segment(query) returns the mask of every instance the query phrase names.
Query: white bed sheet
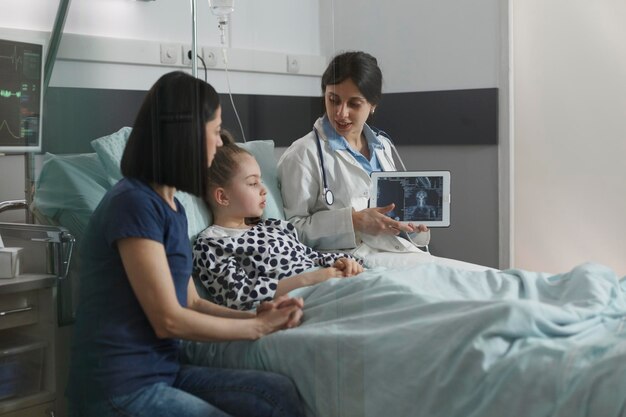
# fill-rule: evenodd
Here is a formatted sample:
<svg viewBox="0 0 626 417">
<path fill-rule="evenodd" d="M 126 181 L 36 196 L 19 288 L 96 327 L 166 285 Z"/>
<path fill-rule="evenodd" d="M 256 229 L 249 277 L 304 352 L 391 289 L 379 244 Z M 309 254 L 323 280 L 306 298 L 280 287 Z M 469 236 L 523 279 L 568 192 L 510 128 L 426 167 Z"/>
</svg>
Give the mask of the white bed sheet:
<svg viewBox="0 0 626 417">
<path fill-rule="evenodd" d="M 449 258 L 439 257 L 426 252 L 399 253 L 385 252 L 380 252 L 366 257 L 364 263 L 367 268 L 383 267 L 392 268 L 401 268 L 424 264 L 433 264 L 446 266 L 469 271 L 476 271 L 495 270 L 490 267 Z"/>
</svg>

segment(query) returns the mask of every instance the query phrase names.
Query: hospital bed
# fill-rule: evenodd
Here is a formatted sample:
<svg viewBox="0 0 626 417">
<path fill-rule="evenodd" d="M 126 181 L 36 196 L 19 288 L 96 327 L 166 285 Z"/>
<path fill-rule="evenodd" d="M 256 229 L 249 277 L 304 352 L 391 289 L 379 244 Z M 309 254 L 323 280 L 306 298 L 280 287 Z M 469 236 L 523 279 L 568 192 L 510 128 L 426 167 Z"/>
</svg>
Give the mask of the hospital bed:
<svg viewBox="0 0 626 417">
<path fill-rule="evenodd" d="M 418 259 L 383 254 L 370 263 L 371 268 L 357 277 L 333 280 L 292 292 L 306 300 L 302 326 L 273 334 L 254 342 L 206 343 L 185 342 L 182 346 L 184 360 L 208 366 L 263 369 L 289 375 L 299 388 L 308 416 L 326 417 L 389 416 L 481 416 L 626 416 L 626 301 L 620 280 L 608 268 L 586 263 L 560 276 L 516 270 L 502 271 L 427 255 Z M 32 210 L 39 222 L 66 227 L 79 243 L 90 216 L 105 192 L 121 177 L 119 163 L 130 128 L 93 141 L 94 153 L 74 155 L 47 155 L 37 182 Z M 258 159 L 268 191 L 265 217 L 283 217 L 272 141 L 253 141 L 243 145 Z M 210 214 L 198 198 L 180 192 L 177 196 L 188 214 L 190 239 L 211 223 Z"/>
</svg>

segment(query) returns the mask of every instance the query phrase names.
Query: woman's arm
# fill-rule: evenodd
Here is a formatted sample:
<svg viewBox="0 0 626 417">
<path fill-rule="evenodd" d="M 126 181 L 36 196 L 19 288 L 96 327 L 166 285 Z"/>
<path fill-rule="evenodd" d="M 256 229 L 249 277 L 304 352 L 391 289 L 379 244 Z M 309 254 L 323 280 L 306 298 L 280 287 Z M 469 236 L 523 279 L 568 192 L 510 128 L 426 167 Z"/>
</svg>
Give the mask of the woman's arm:
<svg viewBox="0 0 626 417">
<path fill-rule="evenodd" d="M 190 279 L 188 287 L 188 301 L 187 299 L 188 308 L 203 313 L 219 317 L 240 319 L 253 318 L 257 315 L 253 312 L 239 311 L 218 305 L 200 297 L 196 289 L 193 279 Z"/>
<path fill-rule="evenodd" d="M 257 315 L 268 309 L 288 307 L 294 305 L 303 308 L 304 304 L 302 298 L 290 298 L 286 296 L 276 297 L 273 301 L 261 303 L 257 309 L 256 313 L 234 310 L 211 302 L 200 297 L 196 289 L 194 282 L 191 278 L 188 288 L 188 307 L 196 311 L 203 313 L 226 318 L 253 318 Z M 286 326 L 288 328 L 296 327 L 299 323 L 295 320 L 300 318 L 293 314 Z"/>
<path fill-rule="evenodd" d="M 295 304 L 287 307 L 267 309 L 255 316 L 247 319 L 219 317 L 206 314 L 181 306 L 177 299 L 163 244 L 156 241 L 142 238 L 125 238 L 117 241 L 117 245 L 126 272 L 134 292 L 157 336 L 161 338 L 178 338 L 201 341 L 222 341 L 246 339 L 253 340 L 262 336 L 287 327 L 288 323 L 298 322 L 302 314 L 301 308 Z"/>
</svg>

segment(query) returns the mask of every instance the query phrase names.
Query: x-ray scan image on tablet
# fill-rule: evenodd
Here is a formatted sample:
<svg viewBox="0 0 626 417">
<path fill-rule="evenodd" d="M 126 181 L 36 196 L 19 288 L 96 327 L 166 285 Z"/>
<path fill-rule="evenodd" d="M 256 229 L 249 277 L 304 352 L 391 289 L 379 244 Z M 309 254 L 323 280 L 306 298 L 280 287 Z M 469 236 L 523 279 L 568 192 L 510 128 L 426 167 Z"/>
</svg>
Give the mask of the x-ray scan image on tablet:
<svg viewBox="0 0 626 417">
<path fill-rule="evenodd" d="M 403 172 L 375 172 L 371 174 L 373 188 L 370 201 L 370 207 L 382 207 L 394 203 L 396 207 L 386 215 L 405 223 L 423 224 L 429 227 L 448 227 L 450 223 L 450 171 L 405 171 Z"/>
</svg>

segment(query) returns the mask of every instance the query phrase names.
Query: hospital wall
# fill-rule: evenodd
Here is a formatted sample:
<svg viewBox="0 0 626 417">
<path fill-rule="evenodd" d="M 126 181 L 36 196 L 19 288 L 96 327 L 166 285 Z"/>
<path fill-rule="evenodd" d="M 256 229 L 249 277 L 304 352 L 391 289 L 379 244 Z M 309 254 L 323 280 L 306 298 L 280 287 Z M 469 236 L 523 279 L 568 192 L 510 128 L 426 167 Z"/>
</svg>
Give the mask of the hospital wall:
<svg viewBox="0 0 626 417">
<path fill-rule="evenodd" d="M 231 21 L 229 46 L 233 49 L 298 54 L 326 59 L 336 52 L 348 49 L 364 49 L 378 58 L 385 76 L 384 93 L 380 111 L 391 110 L 396 119 L 404 122 L 426 116 L 415 113 L 415 109 L 395 106 L 395 94 L 408 94 L 421 100 L 422 94 L 454 92 L 473 94 L 484 89 L 494 91 L 497 106 L 500 62 L 501 9 L 498 0 L 481 0 L 468 5 L 458 1 L 432 2 L 392 2 L 382 7 L 376 2 L 313 0 L 293 2 L 282 0 L 265 1 L 239 0 Z M 150 48 L 159 42 L 190 43 L 190 18 L 188 5 L 172 0 L 161 0 L 146 3 L 127 0 L 94 1 L 73 0 L 67 20 L 65 33 L 51 82 L 50 97 L 70 94 L 91 99 L 93 94 L 104 96 L 110 92 L 135 99 L 162 73 L 183 67 L 131 62 L 114 62 L 110 59 L 90 60 L 68 48 L 69 42 L 86 41 L 91 46 L 104 39 L 108 48 L 119 47 L 119 43 L 107 39 L 118 38 L 127 43 L 119 55 L 127 57 L 132 53 L 135 40 Z M 409 169 L 446 169 L 452 172 L 453 211 L 451 228 L 434 230 L 432 249 L 435 254 L 498 267 L 501 250 L 499 246 L 498 134 L 493 135 L 486 144 L 458 143 L 438 144 L 436 135 L 413 138 L 410 131 L 393 136 Z M 280 95 L 316 101 L 319 96 L 319 76 L 281 74 L 251 70 L 230 71 L 230 84 L 237 100 L 247 95 Z M 39 31 L 45 37 L 52 27 L 57 3 L 43 0 L 7 0 L 3 4 L 0 27 Z M 56 145 L 48 149 L 59 153 L 59 143 L 84 134 L 84 145 L 88 150 L 88 141 L 96 137 L 90 133 L 99 120 L 109 116 L 107 111 L 84 116 L 84 108 L 65 115 L 72 121 L 64 138 L 57 129 L 48 142 Z M 217 46 L 218 33 L 205 1 L 198 4 L 200 45 Z M 14 174 L 11 180 L 0 174 L 0 199 L 21 198 L 23 186 Z M 224 71 L 208 70 L 208 79 L 221 92 L 228 91 Z M 21 174 L 22 157 L 3 157 L 1 172 L 9 165 Z M 47 126 L 63 124 L 58 106 Z M 296 125 L 294 139 L 310 130 L 310 124 Z M 491 117 L 499 117 L 497 107 L 491 110 Z M 5 197 L 5 183 L 11 194 Z M 127 116 L 132 124 L 133 109 Z M 78 114 L 86 121 L 75 120 Z"/>
<path fill-rule="evenodd" d="M 506 87 L 501 80 L 502 32 L 506 32 L 506 19 L 502 23 L 503 6 L 499 0 L 457 1 L 395 1 L 383 2 L 352 0 L 321 0 L 320 16 L 322 44 L 322 52 L 328 55 L 347 49 L 361 49 L 371 52 L 379 61 L 384 77 L 384 94 L 379 111 L 389 105 L 389 96 L 397 93 L 416 94 L 428 92 L 438 95 L 448 92 L 471 92 L 480 89 L 494 89 L 498 101 Z M 403 140 L 399 149 L 409 169 L 442 169 L 451 171 L 452 199 L 451 227 L 442 229 L 433 229 L 431 250 L 437 255 L 493 266 L 501 265 L 500 230 L 499 151 L 501 115 L 496 104 L 493 114 L 495 118 L 495 140 L 481 143 L 479 138 L 468 144 L 461 138 L 468 132 L 459 131 L 457 141 L 438 141 L 437 130 L 430 130 L 425 138 L 419 128 L 429 119 L 416 108 L 393 108 L 396 122 L 412 121 L 414 130 L 405 130 L 403 139 L 393 134 L 395 141 Z M 444 130 L 450 121 L 446 121 L 440 128 Z"/>
<path fill-rule="evenodd" d="M 622 1 L 557 0 L 548 2 L 540 0 L 515 0 L 512 9 L 513 52 L 511 56 L 514 82 L 513 140 L 514 148 L 514 264 L 531 270 L 564 271 L 584 261 L 600 262 L 613 268 L 621 276 L 626 275 L 626 163 L 626 53 L 626 3 Z"/>
<path fill-rule="evenodd" d="M 191 71 L 189 67 L 183 67 L 179 56 L 177 65 L 160 65 L 159 48 L 161 43 L 191 44 L 192 22 L 189 3 L 176 0 L 161 0 L 154 2 L 123 0 L 92 1 L 88 0 L 73 0 L 70 6 L 58 55 L 50 83 L 49 98 L 63 96 L 68 110 L 59 108 L 58 100 L 44 110 L 44 150 L 58 153 L 90 151 L 89 141 L 123 126 L 112 126 L 111 113 L 125 113 L 123 125 L 131 125 L 137 108 L 126 101 L 128 97 L 141 99 L 144 93 L 160 75 L 173 70 Z M 249 0 L 237 0 L 237 13 L 232 15 L 228 30 L 228 45 L 243 51 L 261 51 L 274 60 L 277 53 L 290 53 L 320 58 L 318 6 L 317 0 L 301 0 L 294 2 L 279 0 L 260 2 Z M 0 35 L 48 42 L 59 2 L 46 0 L 4 0 L 0 6 Z M 272 94 L 307 97 L 318 94 L 319 77 L 307 75 L 288 76 L 280 73 L 230 70 L 230 82 L 233 94 Z M 24 158 L 20 155 L 0 156 L 0 201 L 24 198 Z M 216 47 L 220 45 L 216 18 L 211 15 L 206 1 L 198 1 L 198 42 L 199 46 Z M 218 91 L 227 92 L 228 86 L 224 71 L 208 69 L 208 78 Z M 104 104 L 101 96 L 115 96 L 114 108 L 94 106 L 91 112 L 77 101 L 84 100 L 88 103 Z M 24 212 L 20 210 L 0 213 L 0 221 L 24 221 Z M 83 144 L 78 148 L 74 141 L 82 137 Z M 82 41 L 84 46 L 78 50 L 73 46 Z M 147 50 L 154 52 L 152 57 L 145 58 Z M 37 163 L 43 158 L 38 154 Z"/>
</svg>

